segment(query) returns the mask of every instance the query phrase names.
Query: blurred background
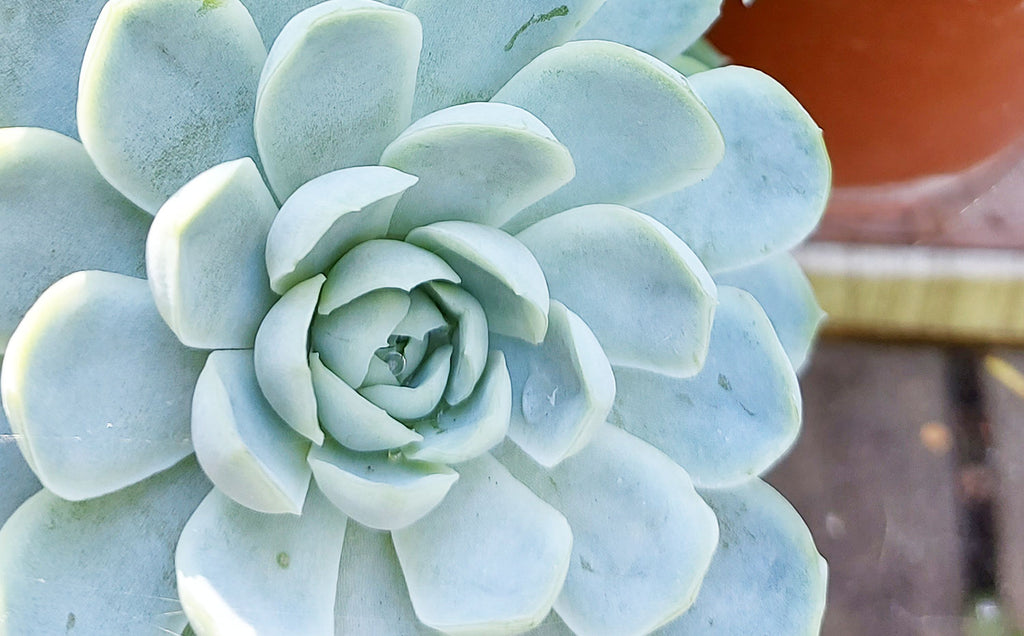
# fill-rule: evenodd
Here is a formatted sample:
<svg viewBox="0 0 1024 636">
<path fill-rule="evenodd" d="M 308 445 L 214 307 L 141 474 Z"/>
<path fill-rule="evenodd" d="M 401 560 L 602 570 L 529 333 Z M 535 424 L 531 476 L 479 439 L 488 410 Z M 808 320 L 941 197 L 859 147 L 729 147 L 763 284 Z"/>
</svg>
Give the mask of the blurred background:
<svg viewBox="0 0 1024 636">
<path fill-rule="evenodd" d="M 947 2 L 894 2 L 890 0 L 759 0 L 748 8 L 739 0 L 725 0 L 722 18 L 709 35 L 710 42 L 735 63 L 759 67 L 786 85 L 823 129 L 833 163 L 835 191 L 826 216 L 813 241 L 796 252 L 830 318 L 803 380 L 804 430 L 795 450 L 768 478 L 802 512 L 831 568 L 824 636 L 923 635 L 1013 636 L 1024 627 L 1024 251 L 1024 4 L 1017 0 L 951 0 Z"/>
</svg>

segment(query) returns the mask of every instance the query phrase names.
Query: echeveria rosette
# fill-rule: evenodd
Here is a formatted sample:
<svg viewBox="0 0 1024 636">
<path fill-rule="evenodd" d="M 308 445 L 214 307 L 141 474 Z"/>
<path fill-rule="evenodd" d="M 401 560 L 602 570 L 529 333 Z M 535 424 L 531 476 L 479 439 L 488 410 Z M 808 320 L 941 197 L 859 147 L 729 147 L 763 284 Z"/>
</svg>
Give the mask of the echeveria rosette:
<svg viewBox="0 0 1024 636">
<path fill-rule="evenodd" d="M 21 454 L 45 486 L 0 529 L 0 598 L 9 630 L 132 633 L 154 626 L 179 632 L 187 616 L 197 633 L 507 633 L 530 629 L 555 610 L 542 629 L 595 633 L 641 633 L 717 623 L 751 578 L 785 594 L 748 615 L 781 635 L 818 629 L 824 570 L 805 529 L 787 504 L 756 479 L 791 445 L 799 423 L 799 393 L 789 357 L 804 350 L 818 318 L 813 302 L 772 310 L 771 320 L 793 326 L 786 349 L 750 294 L 716 284 L 682 237 L 694 203 L 680 197 L 708 174 L 696 199 L 716 210 L 712 223 L 756 225 L 761 243 L 723 242 L 741 287 L 796 279 L 789 268 L 765 265 L 820 215 L 829 172 L 816 127 L 770 79 L 742 68 L 705 73 L 709 99 L 660 61 L 616 43 L 569 40 L 602 3 L 581 1 L 553 10 L 538 3 L 405 2 L 405 10 L 367 0 L 338 0 L 311 7 L 287 23 L 267 56 L 262 44 L 284 5 L 251 15 L 233 1 L 115 0 L 103 12 L 84 59 L 78 115 L 84 145 L 42 129 L 0 129 L 1 177 L 0 214 L 17 232 L 0 234 L 0 257 L 21 275 L 0 315 L 21 321 L 7 348 L 0 389 Z M 749 107 L 775 136 L 762 144 L 728 116 Z M 56 263 L 49 257 L 84 233 L 97 240 Z M 469 51 L 477 64 L 463 76 L 454 65 Z M 781 222 L 765 217 L 747 203 L 755 195 Z M 146 214 L 157 213 L 141 256 Z"/>
</svg>

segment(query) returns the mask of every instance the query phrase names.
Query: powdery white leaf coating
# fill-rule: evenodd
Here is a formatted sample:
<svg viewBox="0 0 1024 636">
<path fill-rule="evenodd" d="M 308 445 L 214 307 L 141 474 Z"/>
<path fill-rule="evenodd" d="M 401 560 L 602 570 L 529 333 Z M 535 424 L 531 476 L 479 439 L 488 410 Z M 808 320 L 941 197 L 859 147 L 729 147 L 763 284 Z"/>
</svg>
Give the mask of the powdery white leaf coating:
<svg viewBox="0 0 1024 636">
<path fill-rule="evenodd" d="M 483 225 L 459 221 L 444 221 L 417 228 L 408 234 L 406 241 L 440 255 L 461 277 L 461 286 L 479 302 L 486 314 L 489 331 L 516 337 L 532 342 L 541 341 L 547 328 L 547 315 L 549 303 L 548 289 L 543 271 L 532 254 L 516 239 L 499 229 Z"/>
<path fill-rule="evenodd" d="M 256 141 L 270 185 L 281 201 L 310 179 L 341 168 L 375 164 L 386 145 L 410 123 L 416 67 L 420 52 L 421 38 L 419 22 L 407 12 L 370 0 L 330 0 L 307 9 L 290 20 L 273 44 L 260 77 L 254 128 Z"/>
<path fill-rule="evenodd" d="M 264 256 L 266 235 L 278 210 L 254 162 L 247 157 L 216 166 L 200 174 L 180 189 L 161 207 L 152 224 L 146 244 L 147 277 L 158 309 L 170 328 L 184 345 L 202 349 L 251 348 L 261 320 L 277 298 L 268 285 Z"/>
<path fill-rule="evenodd" d="M 532 493 L 488 454 L 460 465 L 461 478 L 438 508 L 416 523 L 392 534 L 415 612 L 423 623 L 448 634 L 517 633 L 539 624 L 548 613 L 565 579 L 574 536 L 564 516 Z"/>
<path fill-rule="evenodd" d="M 573 551 L 565 584 L 554 607 L 564 622 L 577 634 L 645 634 L 676 617 L 693 603 L 718 541 L 718 529 L 714 514 L 695 491 L 685 471 L 657 449 L 615 427 L 603 423 L 586 447 L 551 470 L 542 470 L 513 445 L 505 444 L 499 457 L 505 466 L 542 498 L 564 514 L 573 529 Z"/>
<path fill-rule="evenodd" d="M 214 165 L 244 156 L 256 156 L 252 125 L 258 77 L 267 53 L 251 17 L 238 0 L 164 2 L 159 0 L 110 0 L 101 12 L 87 49 L 81 71 L 77 117 L 81 139 L 101 174 L 130 200 L 154 214 L 167 198 L 194 176 Z"/>
<path fill-rule="evenodd" d="M 319 314 L 328 314 L 343 305 L 375 289 L 391 288 L 409 291 L 420 284 L 434 280 L 446 280 L 457 284 L 461 281 L 460 277 L 443 259 L 429 251 L 400 241 L 382 239 L 365 241 L 349 251 L 332 267 L 327 276 L 327 282 L 317 309 Z"/>
<path fill-rule="evenodd" d="M 699 487 L 725 487 L 744 482 L 764 472 L 784 454 L 796 439 L 801 421 L 801 399 L 796 375 L 767 317 L 752 296 L 739 289 L 722 286 L 719 290 L 720 304 L 716 313 L 707 360 L 699 373 L 691 378 L 674 378 L 656 373 L 614 366 L 617 390 L 610 421 L 659 448 L 687 470 Z"/>
<path fill-rule="evenodd" d="M 313 389 L 313 383 L 307 360 L 309 327 L 324 280 L 324 275 L 318 275 L 291 288 L 271 309 L 262 322 L 256 337 L 254 352 L 255 371 L 261 390 L 269 403 L 282 419 L 298 432 L 316 444 L 323 444 L 324 436 L 318 424 L 316 399 Z"/>
<path fill-rule="evenodd" d="M 430 283 L 427 287 L 432 297 L 456 325 L 451 341 L 454 348 L 451 373 L 445 390 L 444 399 L 451 405 L 458 404 L 470 395 L 480 378 L 487 363 L 489 338 L 488 331 L 488 322 L 483 308 L 474 296 L 461 287 L 443 281 Z"/>
<path fill-rule="evenodd" d="M 152 217 L 127 200 L 106 182 L 97 171 L 80 143 L 51 131 L 34 128 L 0 128 L 0 243 L 0 271 L 5 273 L 0 288 L 0 355 L 18 323 L 35 300 L 46 288 L 67 274 L 86 269 L 98 269 L 140 277 L 145 275 L 143 247 Z"/>
<path fill-rule="evenodd" d="M 700 37 L 719 16 L 722 0 L 606 0 L 592 19 L 586 23 L 573 38 L 579 40 L 609 40 L 621 43 L 646 52 L 664 60 L 670 59 L 682 52 Z"/>
<path fill-rule="evenodd" d="M 800 104 L 777 81 L 754 69 L 732 66 L 699 73 L 690 78 L 691 86 L 704 101 L 721 128 L 726 144 L 725 158 L 708 179 L 662 198 L 642 204 L 638 207 L 658 219 L 689 244 L 712 273 L 752 264 L 774 253 L 787 250 L 806 238 L 823 215 L 830 188 L 831 170 L 821 131 Z"/>
<path fill-rule="evenodd" d="M 720 130 L 708 110 L 678 72 L 649 55 L 610 41 L 573 42 L 545 51 L 513 77 L 491 100 L 518 106 L 537 116 L 570 151 L 576 166 L 576 177 L 568 184 L 521 213 L 505 226 L 514 233 L 545 217 L 571 207 L 594 203 L 612 203 L 630 205 L 679 190 L 707 176 L 723 156 L 724 146 Z"/>
<path fill-rule="evenodd" d="M 540 221 L 516 235 L 536 257 L 548 279 L 552 295 L 558 298 L 584 321 L 597 337 L 612 364 L 639 368 L 676 376 L 692 375 L 702 367 L 706 353 L 716 299 L 715 285 L 699 260 L 681 240 L 656 220 L 630 209 L 615 205 L 590 205 L 566 211 Z"/>
<path fill-rule="evenodd" d="M 435 419 L 421 422 L 415 425 L 415 430 L 422 435 L 422 440 L 414 443 L 403 449 L 404 456 L 416 460 L 453 464 L 469 460 L 481 455 L 497 445 L 503 440 L 508 430 L 512 405 L 512 387 L 504 356 L 500 351 L 493 351 L 487 358 L 487 364 L 475 389 L 469 398 L 450 408 L 442 407 Z"/>
<path fill-rule="evenodd" d="M 174 584 L 173 547 L 190 515 L 211 487 L 194 460 L 189 459 L 144 481 L 111 494 L 81 502 L 69 502 L 44 489 L 24 503 L 0 528 L 0 604 L 3 608 L 3 629 L 10 634 L 137 634 L 167 631 L 180 634 L 186 623 Z"/>
<path fill-rule="evenodd" d="M 321 426 L 334 439 L 349 449 L 360 451 L 386 450 L 419 441 L 422 437 L 393 418 L 382 409 L 365 398 L 324 365 L 316 352 L 310 354 L 309 366 L 311 370 Z"/>
<path fill-rule="evenodd" d="M 74 273 L 53 284 L 30 309 L 12 337 L 5 355 L 0 380 L 4 409 L 23 454 L 45 487 L 65 499 L 78 500 L 100 496 L 128 486 L 171 466 L 192 452 L 188 416 L 191 394 L 207 354 L 183 347 L 160 319 L 145 281 L 114 273 L 91 271 Z"/>
<path fill-rule="evenodd" d="M 449 344 L 437 348 L 429 355 L 410 380 L 402 385 L 382 384 L 365 386 L 358 389 L 359 393 L 368 400 L 383 409 L 394 418 L 405 421 L 413 421 L 427 417 L 438 407 L 446 387 L 450 372 L 453 349 Z"/>
<path fill-rule="evenodd" d="M 816 301 L 811 284 L 795 259 L 788 252 L 780 252 L 754 265 L 717 274 L 715 278 L 718 283 L 740 288 L 754 296 L 768 316 L 794 368 L 798 373 L 805 366 L 818 330 L 827 317 Z"/>
<path fill-rule="evenodd" d="M 544 342 L 534 346 L 514 338 L 496 337 L 493 345 L 505 353 L 512 382 L 512 406 L 509 438 L 541 465 L 551 467 L 583 448 L 589 441 L 596 427 L 604 422 L 610 411 L 615 393 L 615 382 L 611 367 L 597 339 L 582 320 L 554 299 L 549 312 L 549 327 Z"/>
<path fill-rule="evenodd" d="M 797 512 L 782 496 L 766 483 L 756 479 L 737 488 L 720 490 L 705 490 L 700 493 L 716 513 L 721 530 L 719 545 L 696 602 L 687 613 L 657 633 L 661 636 L 680 636 L 710 632 L 723 636 L 745 636 L 756 633 L 771 636 L 813 636 L 819 633 L 824 612 L 827 581 L 827 564 L 815 548 L 811 534 Z M 743 611 L 754 607 L 757 611 Z"/>
<path fill-rule="evenodd" d="M 403 7 L 417 16 L 423 26 L 424 54 L 419 61 L 414 112 L 417 116 L 456 104 L 488 100 L 507 80 L 539 54 L 551 47 L 565 43 L 594 13 L 604 0 L 518 0 L 513 3 L 502 0 L 406 0 Z"/>
<path fill-rule="evenodd" d="M 2 475 L 3 487 L 0 491 L 0 518 L 7 519 L 23 503 L 32 495 L 38 492 L 42 487 L 31 468 L 26 462 L 17 445 L 3 409 L 0 409 L 0 475 Z M 4 361 L 0 356 L 0 369 Z"/>
<path fill-rule="evenodd" d="M 385 236 L 394 207 L 404 191 L 416 182 L 417 178 L 390 168 L 374 166 L 362 166 L 327 173 L 300 186 L 283 204 L 267 236 L 266 260 L 272 289 L 281 295 L 295 284 L 318 273 L 326 272 L 345 252 L 364 241 Z"/>
<path fill-rule="evenodd" d="M 568 150 L 558 142 L 542 122 L 526 111 L 509 105 L 485 102 L 456 106 L 432 113 L 415 122 L 385 149 L 380 162 L 419 177 L 419 182 L 409 190 L 397 205 L 390 227 L 391 236 L 403 237 L 413 228 L 443 220 L 461 220 L 499 227 L 521 210 L 569 182 L 575 174 L 574 164 Z"/>
<path fill-rule="evenodd" d="M 191 432 L 197 458 L 204 471 L 218 489 L 238 503 L 256 511 L 275 514 L 283 513 L 300 514 L 306 497 L 311 475 L 306 459 L 310 446 L 310 441 L 299 435 L 277 416 L 264 397 L 256 380 L 252 350 L 219 350 L 210 354 L 196 384 L 192 405 Z"/>
<path fill-rule="evenodd" d="M 400 456 L 387 453 L 359 453 L 344 448 L 329 439 L 323 446 L 314 446 L 308 457 L 317 485 L 330 501 L 355 521 L 374 529 L 393 530 L 406 526 L 421 518 L 441 502 L 451 487 L 459 478 L 459 474 L 445 465 L 408 460 Z"/>
<path fill-rule="evenodd" d="M 178 541 L 175 559 L 178 594 L 190 624 L 198 636 L 237 635 L 286 636 L 292 634 L 327 634 L 333 632 L 334 597 L 347 519 L 314 488 L 306 499 L 301 516 L 261 514 L 236 503 L 215 489 L 203 500 L 186 524 Z"/>
</svg>

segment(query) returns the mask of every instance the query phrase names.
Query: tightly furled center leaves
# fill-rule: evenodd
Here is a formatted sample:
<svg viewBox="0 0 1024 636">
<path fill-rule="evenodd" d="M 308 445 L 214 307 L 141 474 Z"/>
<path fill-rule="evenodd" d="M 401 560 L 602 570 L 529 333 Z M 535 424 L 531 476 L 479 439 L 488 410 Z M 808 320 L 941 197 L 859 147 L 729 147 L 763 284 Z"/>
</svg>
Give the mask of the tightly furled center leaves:
<svg viewBox="0 0 1024 636">
<path fill-rule="evenodd" d="M 519 633 L 536 627 L 580 634 L 811 632 L 819 627 L 825 568 L 797 514 L 759 477 L 791 446 L 800 424 L 799 368 L 821 316 L 789 249 L 808 233 L 823 210 L 830 175 L 819 129 L 781 86 L 759 72 L 732 66 L 685 77 L 653 56 L 605 39 L 617 32 L 661 55 L 676 55 L 712 19 L 717 4 L 703 0 L 683 19 L 642 27 L 647 0 L 569 0 L 553 8 L 538 0 L 334 0 L 313 6 L 231 0 L 111 0 L 97 19 L 78 80 L 77 128 L 83 143 L 40 128 L 0 128 L 0 221 L 0 264 L 19 274 L 0 303 L 3 407 L 23 458 L 45 489 L 21 504 L 0 530 L 0 618 L 12 632 L 143 633 L 155 626 L 179 634 L 187 619 L 197 634 Z"/>
</svg>

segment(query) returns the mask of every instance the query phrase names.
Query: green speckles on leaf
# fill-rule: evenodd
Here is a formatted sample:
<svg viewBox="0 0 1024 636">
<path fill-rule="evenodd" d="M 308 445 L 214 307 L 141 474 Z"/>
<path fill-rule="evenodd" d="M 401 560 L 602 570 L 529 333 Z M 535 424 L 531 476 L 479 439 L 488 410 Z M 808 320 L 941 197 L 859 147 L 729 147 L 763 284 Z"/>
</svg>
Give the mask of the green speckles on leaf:
<svg viewBox="0 0 1024 636">
<path fill-rule="evenodd" d="M 223 5 L 223 0 L 202 0 L 201 6 L 198 10 L 197 13 L 201 14 L 211 10 L 216 9 Z"/>
<path fill-rule="evenodd" d="M 513 48 L 518 37 L 530 27 L 536 24 L 546 22 L 556 17 L 562 17 L 568 15 L 569 9 L 567 5 L 561 5 L 544 14 L 534 14 L 528 21 L 518 28 L 504 47 L 504 51 L 508 52 Z"/>
<path fill-rule="evenodd" d="M 290 557 L 288 553 L 281 551 L 276 556 L 276 562 L 281 569 L 287 569 L 290 564 Z"/>
<path fill-rule="evenodd" d="M 732 387 L 727 377 L 722 374 L 718 374 L 718 383 L 721 388 L 727 391 L 731 391 Z"/>
<path fill-rule="evenodd" d="M 67 617 L 66 626 L 66 632 L 70 632 L 75 626 L 76 618 L 74 613 L 69 612 Z"/>
</svg>

